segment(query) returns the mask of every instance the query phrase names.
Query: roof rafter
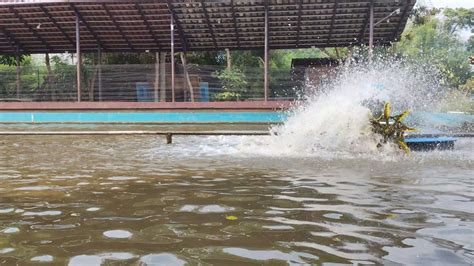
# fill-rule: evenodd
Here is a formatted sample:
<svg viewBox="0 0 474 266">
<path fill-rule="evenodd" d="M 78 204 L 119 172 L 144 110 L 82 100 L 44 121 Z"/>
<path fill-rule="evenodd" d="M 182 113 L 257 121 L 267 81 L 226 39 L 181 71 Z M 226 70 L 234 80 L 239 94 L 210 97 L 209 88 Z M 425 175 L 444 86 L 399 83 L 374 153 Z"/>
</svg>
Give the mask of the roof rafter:
<svg viewBox="0 0 474 266">
<path fill-rule="evenodd" d="M 209 15 L 206 8 L 204 0 L 202 0 L 200 1 L 203 11 L 208 27 L 209 30 L 215 47 L 217 49 L 218 46 L 217 43 L 215 36 L 214 31 L 211 25 Z"/>
<path fill-rule="evenodd" d="M 110 18 L 112 20 L 112 24 L 116 27 L 122 37 L 127 43 L 128 47 L 132 50 L 136 50 L 135 49 L 134 47 L 130 41 L 124 33 L 120 26 L 118 25 L 116 20 L 113 15 L 110 11 L 106 4 L 102 4 L 103 7 L 106 13 Z"/>
<path fill-rule="evenodd" d="M 75 14 L 79 19 L 85 26 L 87 29 L 93 36 L 98 44 L 103 49 L 107 48 L 106 47 L 102 41 L 100 39 L 96 33 L 90 26 L 87 22 L 74 4 L 70 4 L 70 6 L 73 10 Z"/>
<path fill-rule="evenodd" d="M 60 26 L 57 21 L 49 12 L 44 6 L 41 5 L 39 6 L 42 11 L 53 23 L 57 28 L 65 37 L 71 44 L 74 48 L 75 45 L 75 43 L 72 39 Z"/>
<path fill-rule="evenodd" d="M 270 12 L 267 31 L 270 35 L 271 49 L 283 48 L 290 49 L 308 47 L 335 47 L 341 45 L 367 43 L 370 0 L 192 0 L 50 0 L 46 1 L 30 0 L 17 0 L 0 4 L 0 53 L 27 53 L 17 48 L 12 38 L 30 53 L 59 53 L 73 49 L 72 44 L 76 42 L 74 24 L 77 18 L 81 33 L 81 50 L 85 52 L 96 52 L 100 45 L 105 52 L 128 51 L 132 52 L 170 50 L 170 23 L 174 23 L 174 38 L 177 52 L 183 51 L 216 50 L 225 48 L 250 50 L 263 48 L 265 6 Z M 399 36 L 413 7 L 414 0 L 375 0 L 374 18 L 378 21 L 390 15 L 391 19 L 374 27 L 374 34 L 378 45 L 389 43 Z M 48 49 L 28 27 L 28 24 L 49 45 Z M 10 6 L 14 8 L 27 24 L 22 23 L 14 13 L 9 11 Z M 2 34 L 1 28 L 8 30 L 7 35 Z M 393 13 L 399 7 L 401 12 Z M 38 23 L 44 23 L 39 30 Z"/>
<path fill-rule="evenodd" d="M 139 3 L 135 3 L 135 7 L 136 7 L 147 29 L 154 40 L 156 44 L 160 50 L 162 49 L 161 44 L 156 35 L 152 29 L 149 23 L 144 14 L 143 9 Z"/>
<path fill-rule="evenodd" d="M 300 40 L 301 22 L 302 10 L 303 0 L 300 0 L 299 2 L 298 9 L 297 26 L 296 44 L 296 46 L 299 46 Z"/>
<path fill-rule="evenodd" d="M 234 0 L 231 0 L 230 3 L 230 7 L 232 15 L 234 27 L 234 31 L 236 36 L 237 44 L 238 47 L 240 47 L 240 38 L 239 36 L 237 24 L 235 11 L 234 6 Z"/>
<path fill-rule="evenodd" d="M 15 15 L 21 23 L 25 25 L 34 36 L 48 49 L 51 49 L 50 45 L 40 36 L 36 30 L 31 27 L 19 13 L 17 10 L 12 7 L 9 7 L 10 12 L 14 13 Z"/>
<path fill-rule="evenodd" d="M 15 39 L 9 31 L 3 28 L 0 28 L 0 30 L 7 39 L 7 40 L 10 44 L 11 45 L 22 51 L 27 52 L 25 48 Z"/>
<path fill-rule="evenodd" d="M 406 0 L 407 4 L 403 11 L 399 21 L 392 35 L 392 39 L 395 40 L 397 35 L 400 30 L 401 24 L 402 26 L 404 19 L 405 21 L 405 16 L 407 16 L 407 13 L 410 8 L 412 4 L 413 0 Z"/>
<path fill-rule="evenodd" d="M 335 0 L 333 10 L 333 14 L 330 26 L 330 29 L 327 40 L 327 44 L 329 44 L 331 40 L 334 28 L 334 24 L 336 19 L 337 8 L 338 4 L 338 0 Z"/>
</svg>

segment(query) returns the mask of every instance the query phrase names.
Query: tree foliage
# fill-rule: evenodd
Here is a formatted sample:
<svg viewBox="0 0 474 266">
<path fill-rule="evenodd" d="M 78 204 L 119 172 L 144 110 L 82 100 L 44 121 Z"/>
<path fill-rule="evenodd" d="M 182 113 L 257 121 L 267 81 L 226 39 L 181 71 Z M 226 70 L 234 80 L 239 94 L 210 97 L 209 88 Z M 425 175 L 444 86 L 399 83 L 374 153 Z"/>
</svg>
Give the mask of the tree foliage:
<svg viewBox="0 0 474 266">
<path fill-rule="evenodd" d="M 16 66 L 17 62 L 16 61 L 16 56 L 14 55 L 0 55 L 0 65 L 15 66 Z M 20 65 L 30 65 L 31 63 L 31 56 L 29 55 L 21 55 L 20 58 Z"/>
<path fill-rule="evenodd" d="M 474 9 L 446 9 L 442 12 L 446 19 L 439 18 L 440 10 L 432 10 L 421 7 L 413 12 L 412 19 L 413 23 L 406 28 L 399 43 L 395 44 L 397 53 L 401 55 L 417 61 L 421 64 L 431 64 L 436 66 L 443 78 L 442 82 L 448 87 L 459 88 L 468 81 L 472 74 L 471 68 L 468 61 L 469 53 L 469 44 L 457 36 L 460 30 L 472 27 L 472 22 Z"/>
</svg>

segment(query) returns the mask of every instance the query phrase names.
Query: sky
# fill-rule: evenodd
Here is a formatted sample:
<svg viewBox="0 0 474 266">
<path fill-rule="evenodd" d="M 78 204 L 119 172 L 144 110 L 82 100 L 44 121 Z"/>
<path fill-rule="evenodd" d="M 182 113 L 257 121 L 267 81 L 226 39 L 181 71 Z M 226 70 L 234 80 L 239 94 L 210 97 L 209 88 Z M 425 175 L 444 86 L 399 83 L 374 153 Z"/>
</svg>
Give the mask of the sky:
<svg viewBox="0 0 474 266">
<path fill-rule="evenodd" d="M 429 6 L 440 8 L 444 7 L 457 8 L 461 7 L 466 8 L 474 8 L 474 0 L 421 0 L 418 2 L 424 2 Z"/>
</svg>

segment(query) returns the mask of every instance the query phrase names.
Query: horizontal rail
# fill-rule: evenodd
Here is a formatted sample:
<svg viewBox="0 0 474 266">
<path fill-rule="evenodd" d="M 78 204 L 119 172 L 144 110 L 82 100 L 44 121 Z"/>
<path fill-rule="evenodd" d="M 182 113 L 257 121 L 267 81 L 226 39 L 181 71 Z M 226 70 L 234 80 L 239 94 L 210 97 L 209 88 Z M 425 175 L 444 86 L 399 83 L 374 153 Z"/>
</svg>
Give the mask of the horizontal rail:
<svg viewBox="0 0 474 266">
<path fill-rule="evenodd" d="M 103 130 L 97 131 L 86 131 L 80 130 L 82 131 L 0 131 L 0 135 L 71 135 L 169 135 L 167 134 L 176 135 L 198 135 L 202 136 L 209 135 L 207 136 L 224 135 L 272 135 L 269 131 L 260 130 L 254 131 L 243 130 L 227 131 L 187 131 L 164 131 L 142 130 L 107 131 Z M 407 138 L 428 137 L 474 137 L 474 133 L 451 133 L 449 134 L 414 134 L 407 136 Z"/>
<path fill-rule="evenodd" d="M 270 135 L 270 131 L 0 131 L 0 136 L 11 136 L 26 135 L 30 136 L 49 135 L 47 136 L 56 135 L 70 136 L 75 135 L 141 135 L 161 135 L 166 136 L 166 143 L 171 145 L 173 135 L 194 136 L 211 136 L 224 135 L 228 136 L 232 135 L 235 136 L 266 135 Z"/>
<path fill-rule="evenodd" d="M 207 135 L 211 136 L 220 135 L 270 135 L 270 132 L 266 131 L 0 131 L 0 135 L 170 135 L 201 135 L 199 136 Z"/>
<path fill-rule="evenodd" d="M 268 131 L 192 131 L 140 131 L 135 131 L 0 131 L 0 136 L 12 136 L 25 135 L 30 136 L 49 135 L 61 135 L 65 136 L 80 135 L 152 135 L 159 135 L 166 136 L 166 143 L 171 145 L 173 135 L 190 136 L 262 136 L 268 136 L 273 134 Z M 430 137 L 434 138 L 439 137 L 447 137 L 470 138 L 474 137 L 474 133 L 453 133 L 451 134 L 422 134 L 410 135 L 409 138 L 414 139 L 421 137 Z"/>
</svg>

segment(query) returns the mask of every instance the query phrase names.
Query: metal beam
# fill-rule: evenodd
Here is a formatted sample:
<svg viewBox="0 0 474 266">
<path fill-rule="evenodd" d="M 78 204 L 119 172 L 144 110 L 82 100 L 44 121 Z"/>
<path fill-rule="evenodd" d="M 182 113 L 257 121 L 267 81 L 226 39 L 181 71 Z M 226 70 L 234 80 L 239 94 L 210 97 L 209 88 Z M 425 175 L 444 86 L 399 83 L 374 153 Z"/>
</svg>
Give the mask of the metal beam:
<svg viewBox="0 0 474 266">
<path fill-rule="evenodd" d="M 413 0 L 408 0 L 405 2 L 407 2 L 406 6 L 402 13 L 400 17 L 400 19 L 394 31 L 391 39 L 394 41 L 399 31 L 401 26 L 403 23 L 404 19 L 407 14 L 408 10 L 409 10 Z"/>
<path fill-rule="evenodd" d="M 29 25 L 19 13 L 19 12 L 12 7 L 9 7 L 10 12 L 14 13 L 16 17 L 22 24 L 24 24 L 35 37 L 49 50 L 52 48 L 49 45 L 41 36 L 36 30 Z"/>
<path fill-rule="evenodd" d="M 55 53 L 62 53 L 69 50 L 65 48 L 63 49 L 55 50 L 51 51 L 43 50 L 30 50 L 26 52 L 29 54 L 34 54 Z M 321 48 L 327 48 L 325 41 L 324 43 L 319 42 L 317 43 L 309 43 L 301 44 L 298 48 L 314 48 L 312 47 Z M 244 47 L 235 47 L 230 49 L 237 51 L 262 50 L 262 46 L 252 45 Z M 333 47 L 348 47 L 354 45 L 353 39 L 352 39 L 341 42 L 329 44 Z M 294 45 L 276 44 L 271 44 L 270 47 L 272 50 L 285 49 L 294 49 Z M 131 50 L 124 48 L 118 49 L 102 49 L 103 52 L 112 53 L 125 53 Z M 215 48 L 211 47 L 203 47 L 199 48 L 195 48 L 188 50 L 197 52 L 206 51 L 215 51 Z M 377 42 L 378 45 L 383 45 L 390 46 L 391 42 L 387 40 L 382 40 Z M 96 48 L 94 49 L 82 49 L 83 52 L 96 52 Z M 147 49 L 149 53 L 150 52 L 163 51 L 158 49 L 151 48 Z M 15 51 L 11 52 L 7 52 L 2 54 L 15 56 Z M 139 51 L 145 52 L 146 50 L 145 48 Z"/>
<path fill-rule="evenodd" d="M 20 59 L 20 55 L 17 51 L 16 58 L 16 96 L 18 100 L 20 98 L 21 82 L 21 72 Z"/>
<path fill-rule="evenodd" d="M 43 5 L 41 5 L 39 6 L 42 11 L 56 27 L 65 37 L 70 43 L 72 46 L 73 47 L 75 46 L 75 42 L 72 39 L 60 26 L 57 21 L 49 12 Z"/>
<path fill-rule="evenodd" d="M 136 7 L 147 29 L 157 45 L 159 50 L 161 50 L 162 49 L 161 44 L 156 35 L 152 29 L 150 24 L 146 18 L 144 14 L 143 9 L 139 3 L 135 3 L 135 7 Z"/>
<path fill-rule="evenodd" d="M 74 4 L 70 4 L 70 6 L 73 10 L 75 14 L 79 19 L 85 26 L 88 31 L 92 34 L 98 44 L 99 45 L 103 48 L 106 48 L 106 46 L 104 46 L 104 44 L 100 39 L 96 33 L 90 26 L 87 22 L 83 17 L 77 8 Z"/>
<path fill-rule="evenodd" d="M 328 35 L 327 44 L 327 45 L 329 44 L 332 37 L 334 26 L 335 21 L 336 17 L 338 2 L 338 0 L 335 0 L 333 8 L 333 14 L 330 26 L 330 31 Z"/>
<path fill-rule="evenodd" d="M 268 95 L 269 85 L 268 76 L 269 46 L 268 25 L 269 16 L 268 11 L 267 0 L 265 0 L 265 11 L 264 9 L 265 15 L 265 23 L 264 28 L 265 26 L 264 49 L 264 102 L 268 101 Z"/>
<path fill-rule="evenodd" d="M 76 52 L 77 58 L 76 67 L 77 87 L 77 101 L 81 103 L 81 61 L 80 38 L 80 20 L 79 15 L 78 17 L 76 13 L 76 22 L 75 26 L 76 34 Z"/>
<path fill-rule="evenodd" d="M 366 16 L 364 20 L 363 26 L 359 34 L 359 38 L 358 39 L 359 44 L 362 45 L 364 40 L 366 30 L 369 22 L 370 12 L 370 7 L 373 6 L 374 0 L 370 0 L 368 10 Z"/>
<path fill-rule="evenodd" d="M 175 71 L 174 52 L 174 20 L 172 14 L 170 20 L 171 20 L 170 27 L 171 33 L 170 31 L 171 39 L 171 49 L 170 53 L 171 67 L 171 82 L 172 98 L 172 102 L 175 102 Z"/>
<path fill-rule="evenodd" d="M 172 2 L 171 0 L 167 0 L 168 6 L 168 8 L 176 26 L 177 27 L 179 36 L 180 36 L 181 44 L 183 51 L 185 52 L 187 51 L 189 46 L 180 22 L 173 7 Z"/>
<path fill-rule="evenodd" d="M 128 47 L 132 50 L 135 50 L 132 44 L 128 38 L 126 36 L 119 25 L 118 26 L 117 22 L 106 5 L 107 4 L 102 4 L 102 6 L 104 9 L 106 13 L 110 18 L 112 20 L 112 24 L 116 27 L 122 37 L 127 43 Z"/>
<path fill-rule="evenodd" d="M 233 20 L 234 28 L 235 33 L 237 42 L 237 46 L 240 47 L 240 39 L 238 31 L 237 23 L 236 18 L 234 6 L 234 0 L 231 0 L 230 2 L 230 6 Z"/>
<path fill-rule="evenodd" d="M 160 61 L 160 54 L 159 52 L 155 52 L 155 65 L 154 84 L 154 101 L 157 102 L 159 101 L 159 79 Z"/>
<path fill-rule="evenodd" d="M 217 49 L 218 46 L 216 40 L 215 36 L 214 31 L 211 25 L 209 15 L 206 8 L 204 0 L 202 0 L 200 1 L 207 24 L 209 30 L 215 47 Z"/>
<path fill-rule="evenodd" d="M 102 53 L 100 45 L 99 46 L 97 51 L 98 63 L 98 83 L 99 97 L 99 101 L 102 101 Z"/>
<path fill-rule="evenodd" d="M 300 38 L 301 24 L 302 8 L 303 4 L 303 0 L 300 0 L 299 3 L 298 11 L 297 26 L 296 46 L 298 47 L 299 46 Z"/>
</svg>

